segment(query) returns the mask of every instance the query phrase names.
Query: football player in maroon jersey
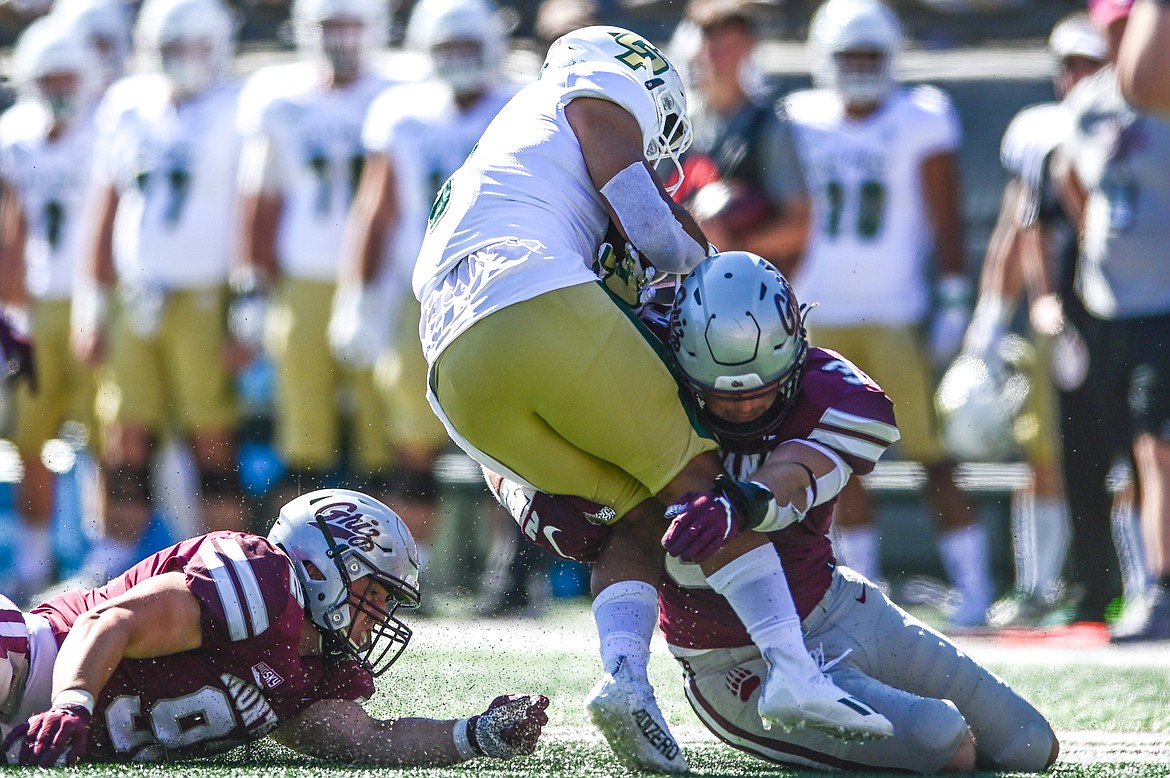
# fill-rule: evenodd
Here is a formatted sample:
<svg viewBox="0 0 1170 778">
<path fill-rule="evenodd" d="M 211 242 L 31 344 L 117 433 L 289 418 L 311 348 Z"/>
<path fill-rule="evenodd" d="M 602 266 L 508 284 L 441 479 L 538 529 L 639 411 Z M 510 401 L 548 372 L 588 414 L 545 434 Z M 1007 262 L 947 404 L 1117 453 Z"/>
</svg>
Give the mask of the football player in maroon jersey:
<svg viewBox="0 0 1170 778">
<path fill-rule="evenodd" d="M 357 491 L 330 489 L 303 494 L 284 506 L 268 537 L 222 530 L 186 540 L 151 556 L 101 588 L 69 591 L 23 614 L 11 602 L 0 597 L 0 716 L 8 762 L 49 767 L 85 758 L 96 761 L 160 761 L 212 755 L 265 736 L 302 753 L 340 761 L 397 766 L 447 765 L 482 756 L 501 758 L 533 753 L 545 722 L 548 699 L 538 694 L 500 696 L 483 713 L 456 721 L 419 718 L 375 719 L 360 704 L 374 692 L 374 682 L 403 652 L 412 634 L 397 612 L 419 605 L 417 552 L 413 538 L 399 517 L 385 505 Z"/>
<path fill-rule="evenodd" d="M 698 566 L 669 555 L 660 591 L 661 626 L 671 651 L 683 667 L 684 691 L 703 723 L 724 742 L 769 761 L 822 769 L 894 769 L 921 772 L 969 772 L 975 769 L 1039 771 L 1055 761 L 1059 744 L 1045 719 L 1033 706 L 944 637 L 893 604 L 871 581 L 836 563 L 828 535 L 835 499 L 850 476 L 869 473 L 885 449 L 899 437 L 890 401 L 883 391 L 842 355 L 807 344 L 802 313 L 785 278 L 758 255 L 730 251 L 705 260 L 684 281 L 668 313 L 650 311 L 646 321 L 666 345 L 684 384 L 700 403 L 702 416 L 719 438 L 726 467 L 734 478 L 756 481 L 768 489 L 790 523 L 767 533 L 784 566 L 793 602 L 776 604 L 777 615 L 793 607 L 801 620 L 805 643 L 835 684 L 893 722 L 893 737 L 876 742 L 845 742 L 809 727 L 785 733 L 763 727 L 757 707 L 768 665 L 749 637 L 749 628 Z M 604 542 L 608 528 L 595 522 L 602 507 L 577 498 L 547 496 L 489 474 L 488 483 L 530 539 L 561 557 L 590 561 Z"/>
</svg>

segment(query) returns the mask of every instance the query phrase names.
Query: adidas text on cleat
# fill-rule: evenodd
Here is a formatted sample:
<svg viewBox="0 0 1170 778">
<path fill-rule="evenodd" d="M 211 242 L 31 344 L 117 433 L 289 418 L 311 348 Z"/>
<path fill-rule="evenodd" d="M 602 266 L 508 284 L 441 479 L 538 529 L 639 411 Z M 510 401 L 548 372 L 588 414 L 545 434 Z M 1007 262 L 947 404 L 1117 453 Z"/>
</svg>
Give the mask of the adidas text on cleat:
<svg viewBox="0 0 1170 778">
<path fill-rule="evenodd" d="M 599 729 L 622 764 L 631 769 L 667 773 L 682 773 L 688 770 L 686 759 L 668 728 L 656 702 L 653 690 L 646 679 L 636 679 L 623 656 L 613 670 L 605 675 L 588 694 L 585 701 L 585 708 L 595 726 Z"/>
<path fill-rule="evenodd" d="M 815 671 L 811 676 L 806 672 L 786 673 L 791 663 L 786 663 L 770 651 L 765 651 L 770 670 L 759 700 L 758 711 L 765 728 L 777 728 L 784 732 L 808 728 L 845 741 L 883 740 L 893 734 L 893 726 L 889 720 L 864 703 L 836 686 L 829 677 L 814 664 Z"/>
</svg>

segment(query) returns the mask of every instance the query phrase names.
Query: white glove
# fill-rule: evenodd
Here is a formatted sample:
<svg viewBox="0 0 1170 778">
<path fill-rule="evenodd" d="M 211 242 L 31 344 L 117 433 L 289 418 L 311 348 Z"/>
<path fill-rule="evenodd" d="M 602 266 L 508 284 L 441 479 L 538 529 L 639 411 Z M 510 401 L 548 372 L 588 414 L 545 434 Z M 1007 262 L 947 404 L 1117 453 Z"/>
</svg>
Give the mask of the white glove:
<svg viewBox="0 0 1170 778">
<path fill-rule="evenodd" d="M 349 285 L 339 286 L 334 298 L 328 329 L 329 343 L 336 358 L 354 367 L 363 368 L 372 367 L 387 346 L 389 338 L 389 328 L 385 313 L 385 307 L 374 290 L 365 284 L 355 286 Z"/>
<path fill-rule="evenodd" d="M 533 753 L 548 719 L 546 712 L 549 702 L 546 696 L 538 694 L 521 695 L 511 694 L 497 697 L 483 713 L 456 722 L 453 733 L 456 747 L 459 753 L 465 760 L 481 756 L 504 759 Z"/>
<path fill-rule="evenodd" d="M 989 294 L 981 297 L 975 309 L 963 339 L 962 353 L 984 357 L 995 348 L 1006 332 L 1011 313 L 1004 299 L 998 295 Z"/>
<path fill-rule="evenodd" d="M 936 312 L 930 328 L 929 341 L 930 356 L 935 365 L 940 367 L 949 363 L 959 352 L 967 327 L 969 316 L 970 281 L 963 276 L 951 275 L 940 279 L 937 288 L 938 303 Z"/>
<path fill-rule="evenodd" d="M 85 283 L 78 286 L 74 293 L 71 309 L 71 331 L 77 335 L 85 335 L 104 329 L 108 317 L 109 305 L 109 293 L 106 288 L 95 283 Z"/>
<path fill-rule="evenodd" d="M 253 288 L 246 291 L 234 291 L 229 305 L 228 321 L 230 333 L 234 339 L 252 351 L 259 351 L 263 348 L 265 324 L 270 302 L 269 295 L 258 288 Z"/>
</svg>

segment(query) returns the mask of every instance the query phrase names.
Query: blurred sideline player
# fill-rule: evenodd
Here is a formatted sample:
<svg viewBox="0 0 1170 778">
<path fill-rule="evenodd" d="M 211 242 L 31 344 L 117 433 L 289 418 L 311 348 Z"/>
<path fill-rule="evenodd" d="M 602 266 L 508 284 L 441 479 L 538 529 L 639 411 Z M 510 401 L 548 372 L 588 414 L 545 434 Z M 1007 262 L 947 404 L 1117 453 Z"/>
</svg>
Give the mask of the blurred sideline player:
<svg viewBox="0 0 1170 778">
<path fill-rule="evenodd" d="M 235 45 L 233 25 L 228 9 L 217 0 L 148 0 L 137 17 L 136 46 L 149 71 L 122 79 L 109 89 L 99 108 L 93 191 L 94 231 L 72 307 L 72 345 L 85 364 L 108 363 L 108 380 L 99 389 L 99 421 L 103 426 L 103 463 L 106 482 L 103 535 L 90 551 L 85 573 L 105 577 L 129 566 L 150 515 L 152 499 L 148 462 L 166 434 L 178 433 L 192 450 L 203 500 L 202 520 L 205 528 L 241 528 L 244 520 L 243 492 L 237 474 L 234 434 L 236 415 L 231 369 L 227 362 L 227 280 L 236 227 L 235 176 L 240 145 L 233 121 L 239 89 L 225 74 Z"/>
<path fill-rule="evenodd" d="M 789 524 L 766 535 L 784 563 L 809 650 L 817 654 L 836 683 L 894 722 L 894 734 L 885 741 L 843 743 L 811 728 L 784 733 L 762 727 L 756 707 L 767 665 L 733 611 L 698 567 L 669 557 L 661 592 L 663 633 L 683 669 L 684 691 L 703 724 L 731 746 L 773 762 L 825 770 L 905 770 L 926 773 L 984 770 L 1041 771 L 1056 759 L 1059 744 L 1043 716 L 1002 681 L 939 634 L 889 601 L 867 578 L 836 563 L 828 536 L 836 495 L 848 477 L 870 472 L 889 443 L 898 439 L 891 402 L 878 387 L 839 353 L 808 346 L 800 320 L 800 309 L 788 283 L 760 257 L 735 251 L 713 255 L 686 278 L 672 309 L 650 305 L 642 314 L 676 361 L 683 385 L 703 403 L 703 415 L 719 437 L 725 464 L 734 475 L 763 482 L 785 507 Z M 557 556 L 588 560 L 595 558 L 610 529 L 589 521 L 602 506 L 573 497 L 553 497 L 489 475 L 489 483 L 530 539 Z M 732 388 L 753 374 L 763 386 L 748 389 Z"/>
<path fill-rule="evenodd" d="M 743 0 L 693 0 L 688 4 L 685 25 L 696 27 L 697 49 L 685 67 L 693 100 L 690 112 L 695 141 L 681 159 L 685 176 L 676 197 L 690 207 L 711 243 L 723 249 L 745 249 L 765 257 L 783 270 L 793 267 L 806 245 L 810 220 L 810 204 L 791 126 L 776 115 L 772 96 L 767 92 L 753 57 L 758 41 L 757 18 L 760 9 Z M 763 201 L 751 208 L 737 198 L 754 196 Z M 752 209 L 755 218 L 744 213 Z"/>
<path fill-rule="evenodd" d="M 495 699 L 484 713 L 457 721 L 416 718 L 374 719 L 361 706 L 375 691 L 374 680 L 400 656 L 412 634 L 398 613 L 419 605 L 418 564 L 413 539 L 397 515 L 384 504 L 355 491 L 332 489 L 304 494 L 283 507 L 268 536 L 221 530 L 186 540 L 148 557 L 100 588 L 70 590 L 24 613 L 0 595 L 5 652 L 0 658 L 0 705 L 8 713 L 1 727 L 8 762 L 49 767 L 76 762 L 163 762 L 214 755 L 266 736 L 300 753 L 341 762 L 398 766 L 442 766 L 482 756 L 500 758 L 532 753 L 547 719 L 543 695 L 509 695 Z"/>
<path fill-rule="evenodd" d="M 69 349 L 71 295 L 76 267 L 84 251 L 85 229 L 83 214 L 90 181 L 95 135 L 93 110 L 100 91 L 100 60 L 77 22 L 47 16 L 32 23 L 19 38 L 14 56 L 15 77 L 23 102 L 0 118 L 0 178 L 3 182 L 3 204 L 0 209 L 0 292 L 5 308 L 26 325 L 37 353 L 37 387 L 22 385 L 15 393 L 15 426 L 11 434 L 24 468 L 18 494 L 19 516 L 17 549 L 7 593 L 20 603 L 58 576 L 51 532 L 54 504 L 55 477 L 42 460 L 42 449 L 68 419 L 82 423 L 90 446 L 94 444 L 95 379 L 92 369 L 79 363 Z"/>
<path fill-rule="evenodd" d="M 961 604 L 951 617 L 952 626 L 982 625 L 992 596 L 986 535 L 967 499 L 954 483 L 954 465 L 939 446 L 932 409 L 933 381 L 929 356 L 941 366 L 956 354 L 966 325 L 970 283 L 966 276 L 956 152 L 960 142 L 958 118 L 947 95 L 933 87 L 899 87 L 894 78 L 895 61 L 902 44 L 902 28 L 893 12 L 876 0 L 830 0 L 818 9 L 810 29 L 809 44 L 817 89 L 792 93 L 786 100 L 787 113 L 794 124 L 814 204 L 814 224 L 807 251 L 792 281 L 801 297 L 819 305 L 810 334 L 813 343 L 845 353 L 880 383 L 894 400 L 902 436 L 899 454 L 924 465 L 938 548 L 947 572 L 961 595 Z M 869 497 L 856 479 L 843 492 L 835 518 L 842 560 L 875 581 L 878 575 L 878 538 Z M 937 255 L 936 312 L 930 326 L 928 349 L 920 333 L 931 305 L 929 256 Z"/>
<path fill-rule="evenodd" d="M 50 15 L 67 23 L 78 25 L 98 55 L 99 67 L 93 77 L 98 80 L 100 91 L 104 92 L 112 83 L 123 76 L 130 53 L 131 42 L 130 38 L 131 22 L 127 5 L 121 0 L 60 0 L 54 3 Z"/>
<path fill-rule="evenodd" d="M 362 124 L 372 100 L 394 82 L 374 69 L 371 58 L 385 43 L 389 23 L 385 4 L 376 0 L 296 0 L 291 16 L 303 61 L 264 68 L 251 77 L 241 98 L 239 123 L 246 140 L 239 173 L 242 202 L 242 272 L 235 284 L 245 303 L 272 296 L 271 306 L 250 306 L 233 312 L 233 326 L 254 346 L 264 345 L 276 368 L 276 432 L 278 449 L 288 468 L 285 484 L 277 486 L 281 499 L 305 486 L 322 486 L 342 460 L 341 390 L 352 392 L 351 473 L 377 490 L 383 489 L 390 456 L 371 370 L 352 368 L 331 358 L 327 330 L 341 262 L 343 231 L 366 159 L 361 139 Z M 305 359 L 305 354 L 327 355 L 325 359 Z"/>
<path fill-rule="evenodd" d="M 499 67 L 506 45 L 504 31 L 489 0 L 423 0 L 415 6 L 407 32 L 407 44 L 429 58 L 433 77 L 419 83 L 392 87 L 372 102 L 362 131 L 366 162 L 350 214 L 338 288 L 328 329 L 335 356 L 354 366 L 373 367 L 375 381 L 385 406 L 385 426 L 395 453 L 394 496 L 398 511 L 419 542 L 423 568 L 436 531 L 434 460 L 450 439 L 425 400 L 426 364 L 418 341 L 419 307 L 409 283 L 426 227 L 429 210 L 442 184 L 464 161 L 492 119 L 519 87 L 501 80 Z"/>
<path fill-rule="evenodd" d="M 554 493 L 574 494 L 611 506 L 596 519 L 614 528 L 593 570 L 592 586 L 605 675 L 591 695 L 590 714 L 626 765 L 669 772 L 685 771 L 687 765 L 662 718 L 646 676 L 647 652 L 630 630 L 652 630 L 665 551 L 721 573 L 725 588 L 750 583 L 730 595 L 772 665 L 760 714 L 784 726 L 811 718 L 855 737 L 888 735 L 889 723 L 841 693 L 817 670 L 802 643 L 777 555 L 765 546 L 762 535 L 743 531 L 773 520 L 777 512 L 764 488 L 730 479 L 714 452 L 715 442 L 701 433 L 664 362 L 592 267 L 613 267 L 612 278 L 629 278 L 636 304 L 638 281 L 659 271 L 685 273 L 707 255 L 708 242 L 688 214 L 672 200 L 651 165 L 659 160 L 674 167 L 691 140 L 682 81 L 669 61 L 641 36 L 622 28 L 597 26 L 571 32 L 550 46 L 539 80 L 521 90 L 497 115 L 466 162 L 444 183 L 435 202 L 412 282 L 422 306 L 420 336 L 429 365 L 428 399 L 455 442 L 483 466 Z M 616 232 L 642 253 L 611 263 L 596 255 L 611 222 Z"/>
<path fill-rule="evenodd" d="M 1093 400 L 1077 421 L 1092 425 L 1095 419 L 1106 419 L 1091 444 L 1110 452 L 1132 450 L 1147 569 L 1153 583 L 1124 619 L 1113 627 L 1111 638 L 1115 643 L 1170 639 L 1170 372 L 1170 290 L 1162 259 L 1170 234 L 1170 117 L 1140 113 L 1125 102 L 1114 63 L 1126 26 L 1131 3 L 1095 0 L 1089 6 L 1090 17 L 1108 42 L 1109 63 L 1082 81 L 1066 97 L 1072 130 L 1060 148 L 1064 163 L 1058 176 L 1064 205 L 1080 229 L 1076 290 L 1087 313 L 1081 331 L 1089 366 L 1084 383 Z"/>
<path fill-rule="evenodd" d="M 1004 191 L 999 214 L 981 271 L 979 299 L 964 341 L 963 353 L 984 357 L 994 352 L 1011 322 L 1016 302 L 1027 286 L 1041 320 L 1047 304 L 1046 255 L 1055 263 L 1072 264 L 1065 254 L 1071 232 L 1052 223 L 1059 210 L 1050 186 L 1048 160 L 1070 130 L 1064 110 L 1058 101 L 1031 106 L 1016 114 L 1002 138 L 1001 161 L 1012 177 Z M 1025 450 L 1032 469 L 1032 485 L 1013 499 L 1013 547 L 1016 563 L 1016 585 L 1013 595 L 995 604 L 990 615 L 993 626 L 1021 626 L 1040 622 L 1052 612 L 1062 594 L 1062 572 L 1070 540 L 1069 515 L 1060 471 L 1059 430 L 1049 366 L 1052 353 L 1051 338 L 1058 334 L 1050 322 L 1037 321 L 1033 331 L 1039 357 L 1031 377 L 1030 409 L 1037 426 Z M 1053 87 L 1059 100 L 1079 81 L 1101 67 L 1106 56 L 1105 40 L 1082 11 L 1064 18 L 1053 28 L 1047 46 L 1058 67 Z M 1081 452 L 1081 446 L 1065 447 L 1065 458 L 1098 457 L 1108 468 L 1108 453 Z M 1078 480 L 1086 474 L 1066 467 Z M 1058 274 L 1071 277 L 1066 266 Z M 1097 490 L 1104 489 L 1097 473 Z"/>
</svg>

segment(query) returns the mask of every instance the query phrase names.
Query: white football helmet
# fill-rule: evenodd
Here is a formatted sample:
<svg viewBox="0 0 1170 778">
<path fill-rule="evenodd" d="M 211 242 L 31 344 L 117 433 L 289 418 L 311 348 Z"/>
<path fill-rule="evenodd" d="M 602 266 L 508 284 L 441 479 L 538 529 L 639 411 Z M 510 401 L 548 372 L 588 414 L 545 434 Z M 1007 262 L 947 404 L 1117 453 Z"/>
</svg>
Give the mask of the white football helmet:
<svg viewBox="0 0 1170 778">
<path fill-rule="evenodd" d="M 902 47 L 903 35 L 900 23 L 893 11 L 879 0 L 827 0 L 816 12 L 811 23 L 809 38 L 810 56 L 813 63 L 813 77 L 818 86 L 834 90 L 848 103 L 872 104 L 881 102 L 894 86 L 896 59 Z M 843 55 L 853 53 L 872 52 L 878 55 L 874 68 L 852 68 Z"/>
<path fill-rule="evenodd" d="M 1020 439 L 1028 431 L 1020 429 L 1020 421 L 1030 390 L 1030 381 L 1027 370 L 1029 360 L 1033 358 L 1030 346 L 1019 336 L 1007 335 L 987 357 L 970 354 L 960 355 L 944 373 L 935 395 L 935 406 L 941 429 L 941 440 L 948 453 L 959 461 L 1000 461 L 1011 457 L 1018 450 Z"/>
<path fill-rule="evenodd" d="M 406 35 L 407 45 L 428 56 L 434 75 L 450 85 L 456 95 L 471 94 L 486 88 L 496 80 L 505 51 L 506 33 L 498 15 L 498 9 L 488 0 L 420 0 L 412 12 Z M 456 44 L 469 44 L 462 47 Z"/>
<path fill-rule="evenodd" d="M 684 381 L 698 399 L 705 420 L 726 447 L 743 452 L 768 445 L 766 436 L 778 428 L 799 392 L 808 349 L 802 310 L 788 281 L 776 268 L 757 255 L 740 250 L 718 253 L 704 260 L 683 280 L 672 307 L 668 350 Z M 756 421 L 741 425 L 723 420 L 705 411 L 705 397 L 716 396 L 741 400 L 759 397 L 778 389 L 778 396 L 769 411 Z"/>
<path fill-rule="evenodd" d="M 131 20 L 125 2 L 121 0 L 61 0 L 53 5 L 52 15 L 65 21 L 78 24 L 89 38 L 102 63 L 101 87 L 106 87 L 124 74 L 130 51 L 130 40 Z"/>
<path fill-rule="evenodd" d="M 98 78 L 101 66 L 96 53 L 78 26 L 47 15 L 31 23 L 18 39 L 13 57 L 14 75 L 17 87 L 25 97 L 43 106 L 57 122 L 66 123 L 86 110 L 98 96 L 100 87 Z M 63 82 L 55 83 L 55 76 L 67 77 Z"/>
<path fill-rule="evenodd" d="M 642 127 L 645 157 L 653 164 L 661 160 L 669 160 L 677 174 L 677 180 L 670 188 L 671 194 L 681 185 L 683 173 L 678 157 L 690 146 L 693 139 L 691 124 L 687 114 L 687 103 L 683 82 L 677 70 L 661 51 L 634 32 L 615 26 L 590 26 L 564 35 L 550 46 L 540 72 L 570 68 L 580 63 L 601 63 L 621 66 L 615 72 L 625 73 L 652 94 L 656 108 L 656 125 Z"/>
<path fill-rule="evenodd" d="M 165 74 L 178 94 L 187 96 L 201 93 L 216 83 L 226 72 L 234 49 L 235 25 L 230 10 L 219 0 L 146 0 L 140 11 L 135 31 L 137 47 L 151 65 Z"/>
<path fill-rule="evenodd" d="M 387 0 L 294 0 L 292 11 L 292 24 L 297 45 L 314 57 L 326 63 L 336 75 L 352 75 L 360 72 L 368 66 L 372 53 L 386 44 L 389 36 L 390 20 Z M 356 29 L 349 26 L 343 23 L 356 23 Z"/>
<path fill-rule="evenodd" d="M 413 608 L 419 605 L 418 573 L 419 565 L 415 541 L 398 515 L 382 503 L 362 493 L 344 489 L 323 489 L 299 496 L 284 506 L 267 537 L 292 559 L 294 571 L 304 591 L 309 618 L 327 638 L 326 647 L 332 656 L 352 658 L 366 666 L 375 676 L 384 672 L 402 653 L 413 632 L 394 615 L 399 608 Z M 389 592 L 386 607 L 363 596 L 364 582 L 369 577 Z M 362 612 L 374 622 L 374 629 L 367 636 L 353 635 L 354 613 Z"/>
</svg>

